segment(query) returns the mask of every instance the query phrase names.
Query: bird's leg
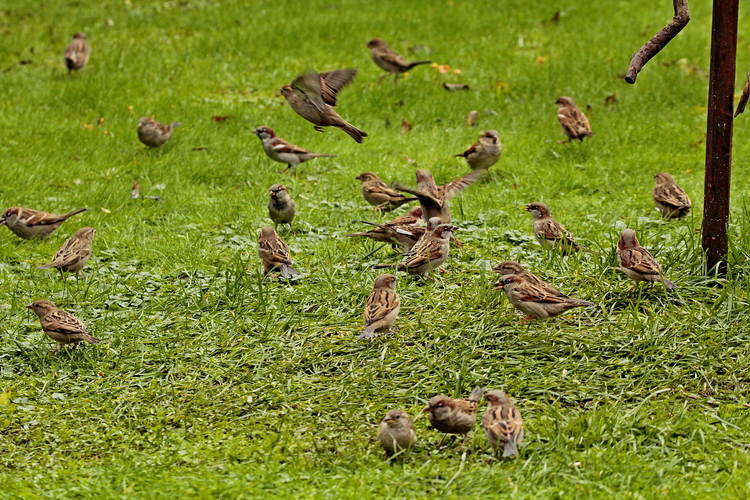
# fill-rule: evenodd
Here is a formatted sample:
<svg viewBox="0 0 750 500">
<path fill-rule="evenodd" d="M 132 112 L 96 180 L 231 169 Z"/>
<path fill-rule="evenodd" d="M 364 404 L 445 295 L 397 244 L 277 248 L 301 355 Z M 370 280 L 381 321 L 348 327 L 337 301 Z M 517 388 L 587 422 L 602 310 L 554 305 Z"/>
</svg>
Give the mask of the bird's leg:
<svg viewBox="0 0 750 500">
<path fill-rule="evenodd" d="M 448 274 L 451 272 L 446 270 L 442 267 L 438 267 L 437 270 L 438 273 L 444 274 Z"/>
<path fill-rule="evenodd" d="M 390 73 L 386 73 L 385 75 L 381 76 L 380 80 L 379 78 L 379 83 L 383 81 L 382 80 L 388 77 L 389 75 L 390 77 Z"/>
<path fill-rule="evenodd" d="M 529 315 L 527 315 L 521 320 L 521 324 L 524 325 L 529 323 L 535 321 L 535 319 L 533 316 Z"/>
</svg>

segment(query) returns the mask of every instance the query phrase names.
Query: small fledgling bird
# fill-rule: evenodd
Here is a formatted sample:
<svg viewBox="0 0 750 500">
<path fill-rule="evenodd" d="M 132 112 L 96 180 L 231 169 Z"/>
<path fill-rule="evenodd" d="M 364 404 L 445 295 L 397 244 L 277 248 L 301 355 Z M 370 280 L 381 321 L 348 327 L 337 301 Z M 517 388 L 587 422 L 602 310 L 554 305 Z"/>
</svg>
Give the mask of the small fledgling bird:
<svg viewBox="0 0 750 500">
<path fill-rule="evenodd" d="M 391 210 L 411 201 L 417 200 L 417 198 L 408 198 L 386 184 L 373 172 L 364 172 L 354 178 L 361 181 L 361 185 L 363 197 L 367 202 L 375 207 L 374 211 L 383 210 Z"/>
<path fill-rule="evenodd" d="M 258 246 L 258 253 L 264 267 L 266 276 L 271 270 L 278 269 L 282 277 L 289 278 L 302 274 L 292 267 L 292 262 L 289 249 L 285 242 L 281 239 L 273 228 L 269 226 L 266 226 L 261 229 Z"/>
<path fill-rule="evenodd" d="M 351 69 L 344 69 L 331 71 L 321 74 L 311 70 L 298 77 L 289 85 L 285 85 L 280 92 L 287 100 L 290 106 L 297 114 L 314 124 L 317 131 L 322 131 L 322 127 L 331 126 L 340 128 L 352 137 L 356 142 L 361 143 L 368 134 L 347 122 L 332 108 L 337 105 L 336 95 L 344 86 L 348 85 L 357 74 L 357 70 Z"/>
<path fill-rule="evenodd" d="M 504 290 L 509 301 L 514 307 L 527 315 L 524 319 L 524 323 L 533 319 L 545 319 L 556 316 L 570 309 L 577 307 L 587 307 L 596 306 L 592 302 L 549 293 L 542 287 L 531 283 L 516 275 L 509 275 L 503 277 L 495 283 L 495 289 Z"/>
<path fill-rule="evenodd" d="M 594 135 L 589 124 L 588 120 L 582 111 L 578 108 L 570 97 L 563 96 L 557 99 L 556 103 L 559 107 L 557 113 L 557 117 L 568 140 L 563 142 L 569 142 L 576 139 L 583 143 L 584 137 L 590 137 Z"/>
<path fill-rule="evenodd" d="M 448 259 L 452 232 L 459 228 L 448 224 L 442 224 L 440 218 L 432 218 L 428 224 L 428 228 L 423 236 L 405 256 L 404 261 L 396 264 L 382 264 L 374 266 L 375 269 L 396 267 L 397 270 L 420 275 L 426 278 L 431 270 L 438 268 Z"/>
<path fill-rule="evenodd" d="M 74 35 L 73 39 L 67 47 L 64 56 L 66 66 L 69 70 L 69 74 L 74 70 L 79 70 L 83 71 L 89 59 L 90 52 L 90 48 L 85 34 L 79 32 Z"/>
<path fill-rule="evenodd" d="M 621 234 L 618 242 L 617 251 L 619 262 L 619 267 L 625 274 L 636 282 L 644 281 L 653 282 L 662 282 L 668 290 L 678 287 L 674 283 L 664 277 L 662 273 L 662 268 L 659 263 L 648 250 L 641 246 L 636 237 L 634 229 L 625 229 Z"/>
<path fill-rule="evenodd" d="M 390 410 L 382 420 L 379 426 L 377 437 L 381 445 L 384 449 L 387 458 L 400 451 L 408 449 L 416 443 L 416 438 L 414 428 L 411 419 L 405 411 L 398 409 Z"/>
<path fill-rule="evenodd" d="M 268 127 L 262 126 L 251 131 L 260 138 L 264 152 L 273 160 L 288 165 L 286 170 L 293 169 L 300 164 L 314 158 L 323 157 L 338 157 L 335 155 L 314 153 L 292 144 L 276 135 L 273 130 Z"/>
<path fill-rule="evenodd" d="M 139 140 L 144 144 L 150 147 L 161 147 L 170 139 L 174 128 L 180 126 L 181 122 L 175 122 L 170 125 L 157 121 L 151 117 L 144 117 L 139 120 L 137 131 Z"/>
<path fill-rule="evenodd" d="M 395 321 L 400 311 L 400 299 L 395 289 L 395 284 L 398 279 L 396 276 L 389 274 L 381 274 L 375 280 L 373 289 L 366 302 L 364 313 L 364 329 L 358 339 L 371 339 L 376 331 L 380 331 L 389 330 Z"/>
<path fill-rule="evenodd" d="M 486 436 L 495 452 L 501 444 L 503 448 L 503 457 L 514 456 L 518 454 L 517 448 L 522 442 L 524 434 L 522 416 L 505 393 L 494 389 L 484 396 L 488 403 L 488 407 L 482 419 L 482 423 Z"/>
<path fill-rule="evenodd" d="M 84 227 L 80 229 L 62 245 L 54 255 L 51 262 L 38 268 L 39 269 L 57 268 L 61 271 L 79 273 L 82 268 L 87 264 L 92 252 L 92 242 L 96 232 L 92 227 Z"/>
<path fill-rule="evenodd" d="M 279 184 L 275 184 L 270 187 L 268 210 L 270 217 L 278 228 L 278 224 L 292 224 L 296 211 L 296 206 L 295 202 L 288 192 L 286 186 Z"/>
<path fill-rule="evenodd" d="M 548 206 L 541 202 L 536 202 L 525 206 L 525 210 L 530 212 L 534 218 L 533 229 L 536 238 L 542 248 L 546 250 L 556 249 L 563 255 L 568 255 L 573 252 L 581 250 L 591 253 L 596 253 L 585 247 L 581 247 L 564 227 L 551 216 L 551 212 Z"/>
<path fill-rule="evenodd" d="M 517 262 L 513 261 L 504 261 L 493 268 L 493 272 L 501 274 L 501 277 L 516 275 L 522 278 L 527 282 L 533 285 L 541 287 L 547 294 L 563 297 L 567 297 L 554 287 L 546 282 L 536 275 L 527 270 Z M 500 284 L 496 283 L 496 287 Z"/>
<path fill-rule="evenodd" d="M 452 220 L 448 201 L 469 186 L 483 175 L 483 170 L 473 171 L 460 178 L 440 186 L 437 185 L 430 171 L 425 169 L 418 169 L 415 174 L 417 183 L 417 190 L 398 183 L 393 184 L 395 189 L 415 195 L 419 201 L 422 208 L 423 219 L 427 222 L 432 218 L 439 217 L 446 225 Z"/>
<path fill-rule="evenodd" d="M 443 395 L 438 395 L 431 398 L 423 411 L 428 413 L 428 417 L 433 427 L 437 430 L 446 434 L 467 434 L 473 429 L 477 416 L 478 404 L 485 390 L 484 388 L 478 387 L 473 389 L 469 398 L 453 398 Z"/>
<path fill-rule="evenodd" d="M 58 308 L 55 304 L 47 300 L 38 300 L 25 307 L 34 311 L 39 318 L 43 331 L 52 339 L 56 341 L 58 345 L 57 349 L 53 350 L 50 354 L 54 354 L 60 350 L 65 344 L 73 344 L 73 348 L 77 347 L 77 343 L 84 341 L 90 343 L 95 344 L 102 341 L 88 334 L 85 324 L 77 318 L 71 314 Z"/>
<path fill-rule="evenodd" d="M 499 160 L 502 152 L 502 145 L 500 141 L 498 132 L 495 130 L 488 130 L 483 133 L 479 140 L 462 153 L 454 156 L 459 157 L 465 157 L 472 170 L 487 170 Z"/>
<path fill-rule="evenodd" d="M 428 64 L 433 61 L 427 61 L 409 62 L 390 48 L 384 40 L 378 38 L 368 42 L 367 46 L 370 50 L 371 57 L 375 64 L 388 73 L 382 76 L 381 80 L 391 74 L 397 76 L 409 70 L 418 65 Z"/>
<path fill-rule="evenodd" d="M 87 210 L 87 208 L 78 209 L 62 215 L 44 212 L 22 207 L 10 207 L 4 211 L 0 217 L 0 225 L 6 225 L 13 233 L 22 238 L 27 239 L 45 239 L 51 235 L 62 223 L 72 216 Z"/>
<path fill-rule="evenodd" d="M 669 173 L 661 172 L 656 174 L 654 178 L 656 183 L 652 195 L 656 205 L 664 218 L 679 218 L 688 214 L 692 206 L 692 203 L 688 195 L 682 188 L 675 184 L 673 177 Z"/>
</svg>

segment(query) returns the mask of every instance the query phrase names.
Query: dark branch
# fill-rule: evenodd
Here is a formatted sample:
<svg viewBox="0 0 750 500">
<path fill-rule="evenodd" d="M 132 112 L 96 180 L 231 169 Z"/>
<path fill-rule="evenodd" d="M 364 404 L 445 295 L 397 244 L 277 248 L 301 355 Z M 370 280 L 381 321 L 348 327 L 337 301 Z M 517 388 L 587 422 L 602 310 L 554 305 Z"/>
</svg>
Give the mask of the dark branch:
<svg viewBox="0 0 750 500">
<path fill-rule="evenodd" d="M 625 81 L 631 84 L 635 83 L 638 74 L 646 63 L 666 46 L 688 23 L 690 19 L 688 4 L 688 0 L 673 0 L 674 16 L 671 22 L 655 35 L 635 53 L 631 59 L 630 65 L 626 74 Z"/>
<path fill-rule="evenodd" d="M 734 115 L 735 118 L 740 114 L 744 112 L 748 99 L 750 96 L 750 71 L 747 75 L 747 81 L 745 85 L 743 90 Z"/>
</svg>

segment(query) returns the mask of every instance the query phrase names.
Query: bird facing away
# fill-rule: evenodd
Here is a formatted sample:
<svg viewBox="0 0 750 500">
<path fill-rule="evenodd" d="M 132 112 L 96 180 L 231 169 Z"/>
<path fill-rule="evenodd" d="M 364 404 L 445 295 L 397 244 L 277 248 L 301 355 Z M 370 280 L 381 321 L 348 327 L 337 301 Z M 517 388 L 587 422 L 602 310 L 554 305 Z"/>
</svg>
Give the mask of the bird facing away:
<svg viewBox="0 0 750 500">
<path fill-rule="evenodd" d="M 634 229 L 625 229 L 621 234 L 618 242 L 617 251 L 619 263 L 619 267 L 625 274 L 636 282 L 644 281 L 653 282 L 662 282 L 668 290 L 678 287 L 674 283 L 664 277 L 662 273 L 662 268 L 659 263 L 648 250 L 641 246 L 636 237 Z"/>
<path fill-rule="evenodd" d="M 404 73 L 417 65 L 428 64 L 433 61 L 427 61 L 409 62 L 390 48 L 384 40 L 377 38 L 368 42 L 367 46 L 370 50 L 371 57 L 375 64 L 388 73 L 381 78 L 381 80 L 391 74 L 398 75 Z"/>
<path fill-rule="evenodd" d="M 525 206 L 525 210 L 530 212 L 534 218 L 533 229 L 536 238 L 542 248 L 546 250 L 556 249 L 563 255 L 568 255 L 573 252 L 581 250 L 591 253 L 596 253 L 585 247 L 581 247 L 564 227 L 551 216 L 551 212 L 548 206 L 541 202 L 536 202 Z"/>
<path fill-rule="evenodd" d="M 389 274 L 381 274 L 375 280 L 373 289 L 366 302 L 364 313 L 364 329 L 358 339 L 371 339 L 376 331 L 384 331 L 389 330 L 395 321 L 400 311 L 400 299 L 395 289 L 395 284 L 398 279 L 396 276 Z"/>
<path fill-rule="evenodd" d="M 298 77 L 291 84 L 283 86 L 280 92 L 287 100 L 291 108 L 302 117 L 314 124 L 317 131 L 322 131 L 322 127 L 332 126 L 340 128 L 352 137 L 356 142 L 361 143 L 368 134 L 345 121 L 333 108 L 337 103 L 337 94 L 342 88 L 350 83 L 357 73 L 354 69 L 332 70 L 321 75 L 311 70 Z"/>
<path fill-rule="evenodd" d="M 137 131 L 139 140 L 144 144 L 153 148 L 163 146 L 171 137 L 173 129 L 181 125 L 181 122 L 175 122 L 170 125 L 157 121 L 152 117 L 144 117 L 139 120 Z"/>
<path fill-rule="evenodd" d="M 493 272 L 497 273 L 504 277 L 512 275 L 516 275 L 522 278 L 527 282 L 531 284 L 542 288 L 545 293 L 562 297 L 567 297 L 557 289 L 526 269 L 517 262 L 513 261 L 504 261 L 493 268 Z M 496 289 L 502 288 L 499 282 L 495 284 Z"/>
<path fill-rule="evenodd" d="M 57 268 L 61 271 L 78 273 L 87 264 L 92 252 L 92 242 L 96 232 L 92 227 L 83 227 L 64 243 L 54 255 L 50 263 L 39 267 L 39 269 Z"/>
<path fill-rule="evenodd" d="M 590 307 L 596 305 L 591 302 L 549 293 L 541 286 L 532 284 L 521 277 L 516 275 L 509 275 L 501 278 L 495 285 L 495 289 L 504 290 L 509 301 L 514 307 L 527 315 L 524 322 L 534 319 L 545 319 L 556 316 L 570 309 L 577 307 Z"/>
<path fill-rule="evenodd" d="M 590 137 L 594 135 L 589 124 L 588 120 L 582 111 L 578 108 L 570 97 L 563 96 L 557 99 L 556 103 L 559 107 L 557 113 L 557 117 L 565 134 L 569 140 L 561 142 L 569 142 L 576 139 L 583 143 L 584 137 Z"/>
<path fill-rule="evenodd" d="M 495 452 L 501 445 L 503 449 L 503 457 L 514 456 L 518 454 L 517 448 L 522 442 L 524 434 L 522 416 L 505 393 L 494 389 L 484 396 L 488 403 L 488 407 L 482 420 L 482 424 L 487 438 Z"/>
<path fill-rule="evenodd" d="M 500 141 L 498 132 L 495 130 L 488 130 L 483 133 L 479 140 L 462 153 L 454 156 L 459 157 L 465 157 L 472 170 L 487 170 L 499 160 L 502 152 L 502 145 Z"/>
<path fill-rule="evenodd" d="M 79 70 L 83 71 L 89 59 L 90 52 L 90 48 L 84 33 L 79 32 L 74 35 L 73 39 L 67 47 L 65 53 L 64 59 L 70 75 L 72 70 Z"/>
<path fill-rule="evenodd" d="M 292 224 L 296 211 L 296 206 L 295 202 L 288 192 L 286 186 L 279 184 L 275 184 L 270 187 L 269 198 L 270 196 L 268 207 L 269 215 L 277 227 L 280 224 Z"/>
<path fill-rule="evenodd" d="M 50 354 L 54 354 L 67 344 L 73 344 L 74 349 L 78 345 L 76 344 L 83 341 L 94 344 L 102 341 L 88 334 L 85 324 L 77 318 L 71 314 L 58 308 L 55 304 L 47 300 L 38 300 L 27 306 L 26 307 L 36 313 L 39 318 L 43 331 L 52 339 L 56 341 L 58 345 L 57 349 L 53 350 Z"/>
<path fill-rule="evenodd" d="M 278 269 L 282 277 L 289 278 L 300 275 L 300 273 L 292 267 L 292 262 L 289 249 L 285 242 L 281 239 L 273 228 L 269 226 L 265 226 L 261 230 L 259 238 L 258 253 L 264 267 L 266 276 L 271 270 Z"/>
<path fill-rule="evenodd" d="M 485 390 L 484 388 L 479 387 L 474 388 L 469 398 L 453 398 L 443 395 L 438 395 L 431 398 L 423 411 L 427 413 L 431 424 L 435 429 L 446 434 L 467 434 L 472 430 L 475 424 L 477 416 L 478 404 Z"/>
<path fill-rule="evenodd" d="M 378 440 L 385 451 L 386 458 L 387 458 L 400 451 L 408 449 L 416 443 L 416 438 L 415 433 L 411 419 L 405 411 L 398 409 L 394 409 L 389 411 L 380 423 L 377 436 Z"/>
<path fill-rule="evenodd" d="M 652 195 L 656 205 L 664 218 L 678 218 L 683 217 L 688 214 L 692 206 L 692 203 L 687 193 L 680 187 L 676 185 L 672 176 L 665 172 L 659 172 L 654 177 L 657 186 L 654 187 Z"/>
<path fill-rule="evenodd" d="M 87 210 L 86 208 L 81 208 L 62 215 L 54 214 L 22 207 L 10 207 L 4 211 L 0 217 L 0 225 L 6 225 L 13 233 L 22 238 L 27 239 L 45 239 L 51 235 L 62 223 L 72 216 Z"/>
<path fill-rule="evenodd" d="M 450 223 L 451 217 L 448 201 L 469 186 L 484 174 L 482 169 L 471 172 L 464 176 L 448 183 L 438 186 L 429 170 L 420 169 L 415 172 L 417 184 L 417 189 L 411 188 L 398 183 L 393 184 L 395 189 L 412 194 L 419 200 L 425 222 L 434 217 L 438 217 L 446 224 Z"/>
<path fill-rule="evenodd" d="M 338 157 L 335 155 L 314 153 L 304 149 L 289 142 L 276 135 L 273 130 L 268 127 L 262 126 L 253 130 L 252 133 L 256 134 L 261 141 L 263 149 L 267 156 L 273 160 L 287 165 L 287 170 L 292 169 L 302 163 L 314 158 L 323 157 Z"/>
<path fill-rule="evenodd" d="M 417 198 L 408 198 L 386 184 L 373 172 L 364 172 L 354 178 L 361 181 L 361 186 L 363 197 L 367 202 L 375 207 L 374 211 L 383 210 L 391 210 L 411 201 L 417 200 Z"/>
</svg>

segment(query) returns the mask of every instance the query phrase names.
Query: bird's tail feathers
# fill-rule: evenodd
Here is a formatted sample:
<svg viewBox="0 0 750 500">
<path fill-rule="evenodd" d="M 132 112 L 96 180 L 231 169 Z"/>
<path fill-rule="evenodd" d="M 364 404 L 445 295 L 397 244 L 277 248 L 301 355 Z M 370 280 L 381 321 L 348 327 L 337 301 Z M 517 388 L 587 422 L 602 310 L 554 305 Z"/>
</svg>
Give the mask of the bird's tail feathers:
<svg viewBox="0 0 750 500">
<path fill-rule="evenodd" d="M 358 340 L 371 339 L 374 335 L 375 329 L 374 325 L 368 325 L 358 337 Z"/>
<path fill-rule="evenodd" d="M 291 278 L 295 276 L 299 276 L 301 273 L 295 269 L 291 266 L 286 264 L 282 264 L 280 267 L 281 276 L 287 278 Z"/>
<path fill-rule="evenodd" d="M 503 457 L 514 456 L 518 455 L 517 454 L 517 450 L 515 440 L 511 439 L 506 442 L 505 441 Z"/>
<path fill-rule="evenodd" d="M 427 61 L 423 61 L 413 62 L 409 64 L 408 69 L 410 69 L 414 67 L 420 65 L 433 63 L 432 62 L 431 60 L 425 60 Z"/>
<path fill-rule="evenodd" d="M 483 394 L 486 390 L 486 388 L 481 387 L 477 387 L 472 390 L 471 396 L 470 394 L 469 400 L 472 401 L 479 402 Z"/>
</svg>

